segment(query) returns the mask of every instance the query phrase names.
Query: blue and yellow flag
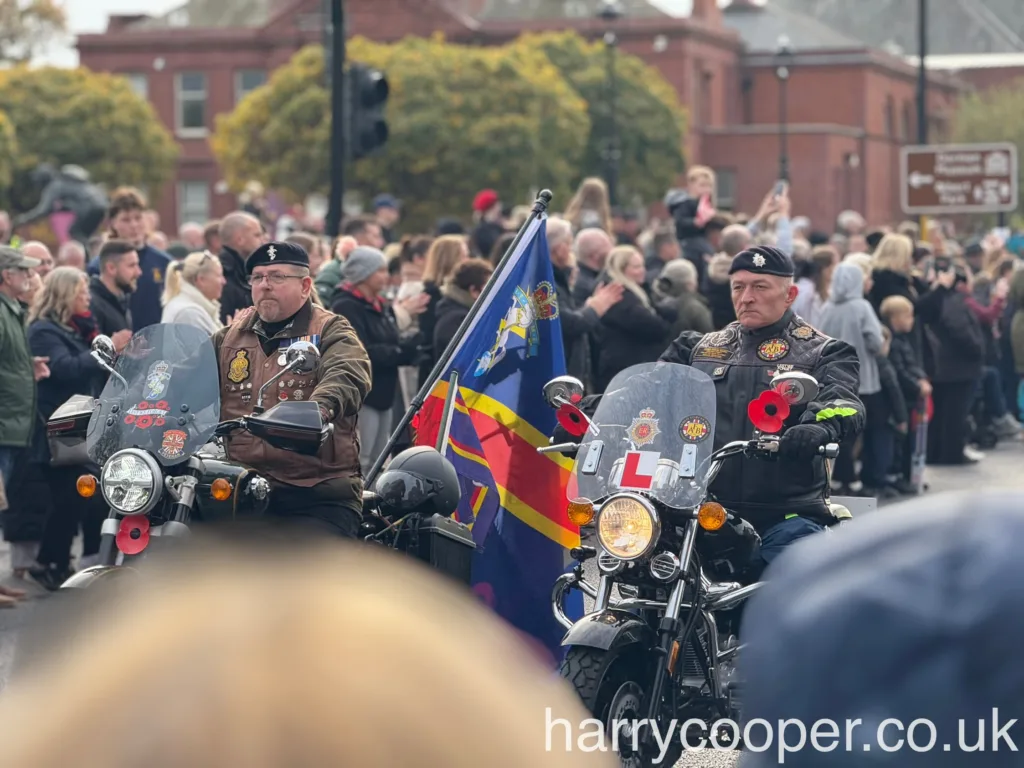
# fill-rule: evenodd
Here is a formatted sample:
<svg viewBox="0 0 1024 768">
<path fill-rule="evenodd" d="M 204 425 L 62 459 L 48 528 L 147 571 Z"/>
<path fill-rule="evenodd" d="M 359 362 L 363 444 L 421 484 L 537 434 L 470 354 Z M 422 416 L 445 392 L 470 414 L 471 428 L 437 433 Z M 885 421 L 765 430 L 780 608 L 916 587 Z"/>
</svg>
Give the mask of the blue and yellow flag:
<svg viewBox="0 0 1024 768">
<path fill-rule="evenodd" d="M 556 425 L 555 414 L 542 397 L 544 383 L 567 372 L 553 274 L 545 232 L 546 217 L 534 219 L 496 281 L 416 420 L 417 444 L 435 446 L 452 369 L 460 375 L 446 456 L 452 461 L 463 482 L 463 497 L 458 514 L 460 521 L 473 520 L 473 535 L 479 546 L 473 569 L 474 590 L 500 615 L 544 648 L 554 664 L 561 658 L 560 642 L 564 632 L 551 615 L 550 598 L 553 583 L 565 571 L 566 549 L 579 545 L 579 530 L 567 518 L 565 492 L 573 461 L 559 454 L 537 454 L 537 448 L 546 445 Z M 567 606 L 570 615 L 582 616 L 582 597 L 577 595 L 576 605 Z"/>
</svg>

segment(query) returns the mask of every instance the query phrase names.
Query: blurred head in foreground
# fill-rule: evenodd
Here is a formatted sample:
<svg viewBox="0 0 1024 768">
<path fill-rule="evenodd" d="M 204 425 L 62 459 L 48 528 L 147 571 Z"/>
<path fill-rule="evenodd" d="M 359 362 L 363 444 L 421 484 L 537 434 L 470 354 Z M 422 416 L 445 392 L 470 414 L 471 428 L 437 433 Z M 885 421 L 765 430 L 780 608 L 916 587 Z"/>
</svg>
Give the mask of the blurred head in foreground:
<svg viewBox="0 0 1024 768">
<path fill-rule="evenodd" d="M 608 766 L 618 764 L 610 753 L 565 752 L 564 738 L 552 738 L 552 752 L 546 751 L 546 711 L 577 724 L 589 717 L 569 688 L 553 672 L 538 666 L 530 652 L 500 620 L 469 596 L 400 555 L 334 543 L 284 554 L 253 550 L 245 557 L 221 550 L 201 553 L 190 543 L 190 553 L 119 583 L 115 601 L 76 632 L 73 653 L 55 654 L 30 668 L 5 691 L 0 709 L 4 733 L 3 764 L 41 768 L 102 765 L 106 768 L 225 766 L 288 768 L 295 766 L 397 767 L 414 765 L 477 768 Z"/>
<path fill-rule="evenodd" d="M 774 743 L 766 751 L 754 751 L 767 742 L 764 722 L 753 724 L 740 767 L 753 768 L 783 764 L 798 768 L 864 768 L 873 764 L 906 768 L 1019 767 L 1020 716 L 1024 693 L 1024 666 L 1019 661 L 1024 632 L 1023 562 L 1019 546 L 1024 537 L 1024 503 L 1019 495 L 970 493 L 938 495 L 885 508 L 884 512 L 872 513 L 830 534 L 794 544 L 765 572 L 765 585 L 749 603 L 744 619 L 745 653 L 740 655 L 744 720 L 764 719 L 774 728 Z M 780 752 L 780 721 L 790 721 L 784 736 L 791 752 Z M 800 746 L 800 723 L 807 738 Z M 982 738 L 983 750 L 972 751 Z"/>
</svg>

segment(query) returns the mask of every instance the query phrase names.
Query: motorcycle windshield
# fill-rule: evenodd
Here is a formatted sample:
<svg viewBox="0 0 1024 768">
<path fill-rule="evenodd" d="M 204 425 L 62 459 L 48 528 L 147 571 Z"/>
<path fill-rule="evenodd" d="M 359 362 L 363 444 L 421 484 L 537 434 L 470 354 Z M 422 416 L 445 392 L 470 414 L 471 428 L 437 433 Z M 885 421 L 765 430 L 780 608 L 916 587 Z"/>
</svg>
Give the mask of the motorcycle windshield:
<svg viewBox="0 0 1024 768">
<path fill-rule="evenodd" d="M 88 456 L 101 466 L 117 451 L 137 447 L 150 453 L 164 466 L 172 466 L 186 460 L 201 448 L 214 434 L 220 415 L 220 396 L 217 360 L 212 341 L 206 332 L 193 326 L 178 324 L 160 324 L 147 327 L 133 336 L 114 364 L 116 375 L 110 376 L 90 420 L 87 441 Z"/>
<path fill-rule="evenodd" d="M 694 507 L 702 502 L 707 488 L 708 459 L 713 451 L 716 410 L 716 393 L 713 381 L 707 374 L 687 366 L 659 362 L 634 366 L 620 372 L 607 387 L 580 446 L 568 490 L 570 499 L 585 498 L 595 502 L 616 492 L 640 493 L 674 508 Z"/>
</svg>

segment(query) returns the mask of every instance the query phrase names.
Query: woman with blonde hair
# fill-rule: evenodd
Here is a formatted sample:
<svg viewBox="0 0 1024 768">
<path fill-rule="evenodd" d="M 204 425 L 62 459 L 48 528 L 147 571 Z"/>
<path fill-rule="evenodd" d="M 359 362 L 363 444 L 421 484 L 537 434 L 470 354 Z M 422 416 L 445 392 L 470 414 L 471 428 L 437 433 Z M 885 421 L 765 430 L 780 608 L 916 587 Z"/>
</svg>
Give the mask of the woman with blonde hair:
<svg viewBox="0 0 1024 768">
<path fill-rule="evenodd" d="M 436 362 L 436 355 L 444 350 L 433 350 L 433 340 L 436 321 L 436 313 L 437 305 L 442 298 L 442 289 L 460 263 L 469 258 L 469 249 L 466 238 L 461 235 L 444 235 L 435 239 L 428 250 L 422 279 L 424 292 L 430 297 L 420 315 L 418 324 L 422 339 L 424 354 L 420 363 L 419 386 L 423 387 Z"/>
<path fill-rule="evenodd" d="M 12 563 L 17 577 L 29 575 L 41 586 L 54 591 L 71 573 L 71 545 L 81 523 L 85 533 L 83 566 L 99 551 L 99 529 L 105 514 L 102 499 L 87 500 L 78 496 L 75 483 L 85 467 L 52 467 L 45 424 L 59 406 L 75 395 L 98 396 L 108 376 L 91 356 L 91 343 L 99 331 L 90 311 L 90 295 L 87 275 L 73 267 L 58 267 L 49 274 L 29 313 L 28 340 L 34 356 L 48 358 L 49 376 L 37 382 L 35 431 L 25 464 L 16 474 L 17 481 L 7 487 L 12 509 L 5 520 L 4 536 L 12 545 Z M 124 331 L 116 341 L 121 345 L 130 332 Z"/>
<path fill-rule="evenodd" d="M 582 181 L 576 193 L 565 209 L 563 216 L 572 224 L 575 233 L 588 228 L 600 228 L 609 234 L 613 234 L 613 226 L 608 188 L 606 183 L 602 179 L 595 177 L 589 177 Z"/>
<path fill-rule="evenodd" d="M 905 235 L 891 233 L 884 236 L 875 250 L 871 264 L 871 286 L 865 288 L 865 296 L 871 303 L 877 314 L 880 310 L 881 303 L 890 296 L 897 295 L 902 296 L 914 302 L 918 300 L 919 292 L 913 274 L 914 264 L 913 260 L 914 242 Z"/>
<path fill-rule="evenodd" d="M 208 251 L 194 252 L 181 261 L 173 262 L 168 266 L 162 302 L 164 308 L 161 322 L 192 325 L 205 331 L 211 335 L 221 328 L 219 300 L 226 282 L 220 260 Z"/>
<path fill-rule="evenodd" d="M 596 393 L 602 393 L 616 374 L 632 365 L 656 361 L 671 341 L 671 331 L 679 313 L 673 304 L 653 302 L 647 285 L 645 261 L 640 251 L 632 246 L 618 246 L 611 251 L 606 262 L 606 272 L 610 282 L 622 285 L 624 289 L 622 299 L 601 317 L 601 345 L 595 377 Z"/>
</svg>

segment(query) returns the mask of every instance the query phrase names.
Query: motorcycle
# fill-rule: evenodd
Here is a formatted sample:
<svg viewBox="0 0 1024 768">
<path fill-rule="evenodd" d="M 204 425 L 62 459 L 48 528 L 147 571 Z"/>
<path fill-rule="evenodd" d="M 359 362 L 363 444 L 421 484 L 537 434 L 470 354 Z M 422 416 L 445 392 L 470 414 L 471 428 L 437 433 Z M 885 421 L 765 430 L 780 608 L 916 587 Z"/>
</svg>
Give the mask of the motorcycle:
<svg viewBox="0 0 1024 768">
<path fill-rule="evenodd" d="M 78 395 L 61 405 L 46 424 L 54 464 L 92 467 L 76 481 L 79 495 L 87 499 L 100 492 L 110 511 L 101 528 L 100 564 L 73 574 L 61 589 L 83 589 L 132 567 L 164 542 L 188 536 L 193 523 L 216 524 L 261 517 L 274 499 L 268 478 L 227 458 L 224 441 L 243 430 L 277 448 L 314 456 L 333 433 L 334 424 L 323 424 L 316 402 L 283 400 L 266 409 L 263 402 L 284 376 L 314 372 L 321 357 L 315 344 L 298 340 L 284 351 L 284 367 L 254 393 L 250 385 L 241 384 L 243 401 L 256 399 L 250 416 L 220 422 L 220 382 L 215 349 L 207 333 L 189 325 L 162 324 L 145 328 L 133 336 L 119 356 L 106 335 L 95 338 L 90 355 L 110 376 L 98 400 Z M 397 521 L 376 493 L 364 493 L 364 520 L 359 532 L 362 538 L 410 554 L 431 564 L 449 563 L 452 577 L 469 584 L 469 556 L 461 553 L 475 548 L 470 530 L 453 520 L 405 515 Z M 437 552 L 454 548 L 462 557 L 441 558 Z"/>
<path fill-rule="evenodd" d="M 683 738 L 695 746 L 714 728 L 720 746 L 739 736 L 715 721 L 740 722 L 739 687 L 735 672 L 741 607 L 760 588 L 759 536 L 751 524 L 725 509 L 708 491 L 725 461 L 742 456 L 770 460 L 778 454 L 783 419 L 815 398 L 820 388 L 815 378 L 797 371 L 775 375 L 767 392 L 747 409 L 756 426 L 751 440 L 731 442 L 713 451 L 717 396 L 712 378 L 695 368 L 669 363 L 651 363 L 628 368 L 613 378 L 591 419 L 578 408 L 584 393 L 580 381 L 562 376 L 545 385 L 545 399 L 558 410 L 559 424 L 581 442 L 544 446 L 539 452 L 557 452 L 576 457 L 568 492 L 568 516 L 575 525 L 595 524 L 597 547 L 581 546 L 571 551 L 575 567 L 557 580 L 552 591 L 553 615 L 567 631 L 561 645 L 568 650 L 559 670 L 612 739 L 623 766 L 651 766 L 660 752 L 649 726 L 640 733 L 633 726 L 646 720 L 668 735 L 671 723 L 683 723 L 688 732 L 672 736 L 667 756 L 659 765 L 674 765 L 683 751 Z M 578 589 L 594 601 L 594 609 L 575 624 L 567 617 L 563 603 L 570 589 Z M 596 587 L 584 581 L 583 564 L 595 558 L 600 580 Z M 846 507 L 829 502 L 835 527 L 852 518 Z M 819 449 L 826 460 L 836 458 L 840 447 L 833 443 Z"/>
</svg>

